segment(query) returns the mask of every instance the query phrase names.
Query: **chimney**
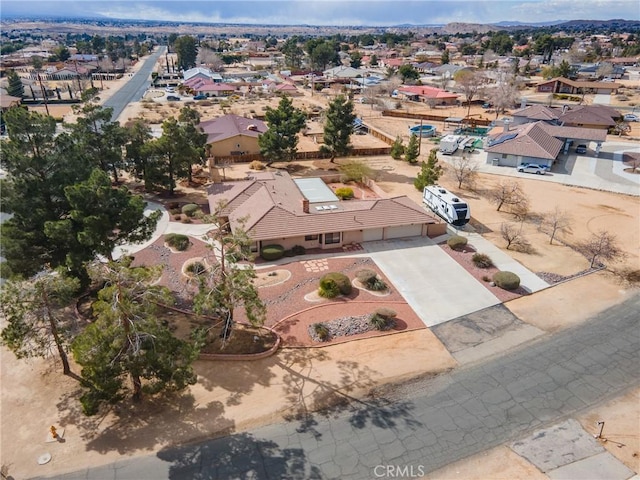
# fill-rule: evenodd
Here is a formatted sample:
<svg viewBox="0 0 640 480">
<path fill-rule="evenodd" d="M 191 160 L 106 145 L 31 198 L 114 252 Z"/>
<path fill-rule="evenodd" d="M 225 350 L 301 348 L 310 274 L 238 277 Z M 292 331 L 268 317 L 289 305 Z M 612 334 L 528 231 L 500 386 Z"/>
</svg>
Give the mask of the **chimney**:
<svg viewBox="0 0 640 480">
<path fill-rule="evenodd" d="M 509 125 L 510 121 L 507 119 L 506 118 L 503 122 L 503 132 L 509 132 Z"/>
<path fill-rule="evenodd" d="M 305 198 L 305 199 L 302 200 L 302 207 L 303 213 L 309 213 L 309 200 Z"/>
</svg>

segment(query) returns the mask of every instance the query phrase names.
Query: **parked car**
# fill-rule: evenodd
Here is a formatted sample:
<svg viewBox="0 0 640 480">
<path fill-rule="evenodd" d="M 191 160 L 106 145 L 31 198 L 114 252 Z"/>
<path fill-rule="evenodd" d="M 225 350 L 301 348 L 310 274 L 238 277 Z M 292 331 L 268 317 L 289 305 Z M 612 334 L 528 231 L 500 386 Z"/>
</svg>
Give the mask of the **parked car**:
<svg viewBox="0 0 640 480">
<path fill-rule="evenodd" d="M 547 170 L 545 166 L 543 166 L 536 164 L 521 164 L 521 165 L 517 167 L 517 171 L 523 173 L 532 173 L 542 175 L 546 174 Z"/>
<path fill-rule="evenodd" d="M 580 154 L 584 154 L 587 153 L 587 145 L 585 144 L 579 144 L 576 148 L 576 153 Z"/>
<path fill-rule="evenodd" d="M 636 122 L 640 121 L 640 117 L 638 115 L 634 114 L 625 114 L 623 118 L 625 122 Z"/>
<path fill-rule="evenodd" d="M 198 94 L 200 95 L 195 95 L 193 98 L 193 100 L 203 100 L 207 99 L 207 96 L 203 94 Z"/>
<path fill-rule="evenodd" d="M 170 95 L 166 97 L 167 99 L 167 101 L 180 101 L 181 99 L 180 97 L 172 95 Z"/>
<path fill-rule="evenodd" d="M 171 93 L 175 92 L 175 91 L 174 87 L 169 86 L 165 88 L 165 91 L 169 93 Z"/>
</svg>

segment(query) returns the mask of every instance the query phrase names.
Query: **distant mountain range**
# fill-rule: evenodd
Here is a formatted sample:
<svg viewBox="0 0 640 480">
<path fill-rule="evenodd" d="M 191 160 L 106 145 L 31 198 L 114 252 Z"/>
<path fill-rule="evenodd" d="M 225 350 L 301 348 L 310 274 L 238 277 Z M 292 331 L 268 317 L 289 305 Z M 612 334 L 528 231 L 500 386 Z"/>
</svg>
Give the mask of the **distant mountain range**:
<svg viewBox="0 0 640 480">
<path fill-rule="evenodd" d="M 607 30 L 611 29 L 629 31 L 640 30 L 640 20 L 613 19 L 607 20 L 558 20 L 543 22 L 502 21 L 488 24 L 456 22 L 444 24 L 403 24 L 386 26 L 352 26 L 344 25 L 338 26 L 298 25 L 242 24 L 174 21 L 120 20 L 97 15 L 93 17 L 50 16 L 28 17 L 21 15 L 4 14 L 1 23 L 21 24 L 22 28 L 34 28 L 26 25 L 30 22 L 55 23 L 55 31 L 63 31 L 65 23 L 78 25 L 93 26 L 92 31 L 98 31 L 105 28 L 127 26 L 131 29 L 141 25 L 162 28 L 170 26 L 180 26 L 179 34 L 188 34 L 189 25 L 193 29 L 192 33 L 198 33 L 199 28 L 210 28 L 211 24 L 223 30 L 232 29 L 236 33 L 292 32 L 303 35 L 331 34 L 342 32 L 378 34 L 387 30 L 411 30 L 415 32 L 452 34 L 463 33 L 486 33 L 490 31 L 501 30 L 513 31 L 523 29 L 552 27 L 558 30 L 570 30 L 600 29 Z"/>
</svg>

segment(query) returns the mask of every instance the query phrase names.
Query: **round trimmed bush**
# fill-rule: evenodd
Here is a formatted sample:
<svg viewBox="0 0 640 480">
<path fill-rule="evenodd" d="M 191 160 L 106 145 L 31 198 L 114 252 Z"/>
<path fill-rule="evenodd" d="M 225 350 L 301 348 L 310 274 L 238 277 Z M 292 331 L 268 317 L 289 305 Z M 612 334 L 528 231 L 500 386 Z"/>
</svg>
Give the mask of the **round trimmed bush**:
<svg viewBox="0 0 640 480">
<path fill-rule="evenodd" d="M 205 273 L 206 269 L 205 265 L 201 262 L 197 261 L 188 265 L 185 269 L 186 272 L 194 276 L 197 276 L 202 274 Z"/>
<path fill-rule="evenodd" d="M 488 255 L 480 253 L 475 253 L 472 258 L 472 260 L 475 266 L 479 268 L 489 268 L 493 266 L 494 265 L 491 259 Z"/>
<path fill-rule="evenodd" d="M 165 242 L 172 248 L 179 251 L 186 251 L 190 244 L 190 239 L 185 235 L 172 233 L 174 234 L 169 234 L 165 235 Z"/>
<path fill-rule="evenodd" d="M 468 242 L 467 238 L 457 235 L 452 235 L 447 241 L 447 245 L 452 249 L 458 251 L 463 250 L 466 246 Z"/>
<path fill-rule="evenodd" d="M 263 247 L 260 254 L 263 259 L 270 261 L 279 259 L 284 256 L 285 250 L 283 246 L 276 244 L 268 245 Z"/>
<path fill-rule="evenodd" d="M 348 276 L 338 272 L 331 272 L 324 275 L 321 280 L 321 285 L 323 280 L 331 280 L 335 282 L 338 287 L 339 291 L 342 295 L 349 295 L 352 290 L 352 285 Z"/>
<path fill-rule="evenodd" d="M 335 195 L 338 197 L 342 200 L 352 199 L 354 197 L 354 193 L 352 188 L 348 187 L 340 187 L 342 188 L 337 188 L 335 191 Z"/>
<path fill-rule="evenodd" d="M 506 271 L 501 271 L 494 274 L 492 280 L 497 286 L 506 290 L 514 290 L 518 288 L 520 284 L 520 280 L 519 276 L 512 272 Z"/>
<path fill-rule="evenodd" d="M 394 310 L 384 307 L 382 307 L 375 310 L 371 317 L 370 322 L 373 327 L 377 330 L 385 330 L 389 328 L 394 325 L 395 321 L 394 320 L 397 314 Z"/>
<path fill-rule="evenodd" d="M 366 285 L 373 281 L 377 276 L 377 274 L 374 270 L 368 269 L 363 269 L 356 272 L 356 277 L 362 284 Z"/>
<path fill-rule="evenodd" d="M 340 289 L 336 282 L 332 279 L 328 278 L 322 278 L 320 281 L 318 293 L 321 297 L 326 298 L 333 298 L 337 297 L 340 293 Z"/>
<path fill-rule="evenodd" d="M 394 310 L 386 307 L 381 307 L 377 309 L 376 309 L 374 313 L 376 315 L 378 315 L 388 319 L 395 318 L 397 314 L 398 313 Z"/>
<path fill-rule="evenodd" d="M 182 213 L 188 216 L 189 217 L 193 217 L 195 214 L 200 208 L 197 204 L 185 204 L 181 209 Z"/>
</svg>

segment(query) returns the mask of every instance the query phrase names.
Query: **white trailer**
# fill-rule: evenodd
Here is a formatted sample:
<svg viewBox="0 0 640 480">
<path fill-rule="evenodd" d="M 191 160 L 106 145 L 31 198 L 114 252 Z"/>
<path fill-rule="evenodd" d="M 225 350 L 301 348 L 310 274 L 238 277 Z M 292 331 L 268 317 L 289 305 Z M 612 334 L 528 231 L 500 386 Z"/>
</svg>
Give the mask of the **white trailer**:
<svg viewBox="0 0 640 480">
<path fill-rule="evenodd" d="M 439 148 L 441 153 L 449 155 L 453 154 L 454 152 L 458 150 L 460 142 L 462 141 L 463 137 L 459 135 L 447 135 L 440 140 Z"/>
<path fill-rule="evenodd" d="M 469 205 L 447 190 L 437 185 L 432 185 L 424 188 L 423 193 L 423 202 L 434 212 L 451 224 L 455 226 L 464 226 L 471 219 Z"/>
</svg>

